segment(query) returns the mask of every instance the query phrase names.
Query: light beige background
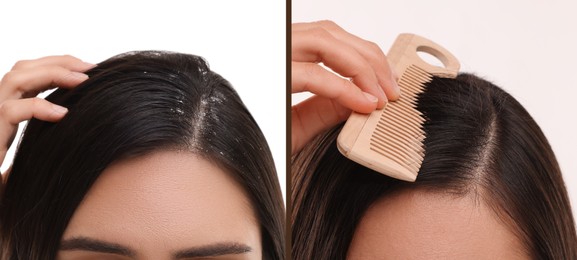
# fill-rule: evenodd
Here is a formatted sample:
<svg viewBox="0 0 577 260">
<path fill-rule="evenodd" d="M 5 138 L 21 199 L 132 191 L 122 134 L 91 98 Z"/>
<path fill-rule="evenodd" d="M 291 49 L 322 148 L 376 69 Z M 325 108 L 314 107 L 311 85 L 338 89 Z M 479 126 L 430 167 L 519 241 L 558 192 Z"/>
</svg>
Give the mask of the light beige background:
<svg viewBox="0 0 577 260">
<path fill-rule="evenodd" d="M 462 71 L 472 72 L 494 82 L 512 94 L 529 112 L 541 127 L 553 148 L 562 169 L 572 203 L 574 215 L 577 216 L 577 159 L 575 155 L 577 147 L 577 79 L 576 75 L 577 47 L 577 14 L 577 2 L 568 0 L 546 1 L 510 1 L 486 0 L 464 1 L 451 0 L 429 1 L 425 0 L 389 1 L 358 0 L 354 1 L 306 0 L 292 0 L 292 22 L 302 22 L 329 19 L 334 21 L 347 30 L 361 37 L 377 43 L 386 53 L 394 40 L 399 33 L 408 32 L 419 34 L 433 40 L 450 50 L 462 63 Z M 298 95 L 292 99 L 297 102 L 307 95 Z"/>
</svg>

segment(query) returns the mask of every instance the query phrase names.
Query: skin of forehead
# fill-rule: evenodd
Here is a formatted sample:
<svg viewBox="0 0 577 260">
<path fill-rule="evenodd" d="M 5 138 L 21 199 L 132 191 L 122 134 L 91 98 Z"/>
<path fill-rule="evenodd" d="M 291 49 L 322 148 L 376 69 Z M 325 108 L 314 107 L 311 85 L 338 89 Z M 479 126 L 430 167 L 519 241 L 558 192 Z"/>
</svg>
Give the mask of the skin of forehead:
<svg viewBox="0 0 577 260">
<path fill-rule="evenodd" d="M 230 174 L 200 157 L 188 152 L 162 151 L 139 157 L 121 161 L 111 165 L 101 174 L 76 211 L 65 232 L 63 239 L 79 236 L 85 236 L 132 247 L 142 256 L 159 257 L 149 259 L 163 259 L 171 251 L 221 242 L 241 242 L 253 248 L 251 252 L 256 259 L 260 259 L 261 247 L 259 226 L 252 206 L 243 189 Z"/>
<path fill-rule="evenodd" d="M 348 251 L 348 259 L 529 259 L 519 239 L 501 222 L 490 208 L 477 198 L 467 195 L 463 197 L 447 194 L 435 193 L 417 189 L 403 190 L 380 199 L 373 204 L 365 213 L 357 227 Z"/>
</svg>

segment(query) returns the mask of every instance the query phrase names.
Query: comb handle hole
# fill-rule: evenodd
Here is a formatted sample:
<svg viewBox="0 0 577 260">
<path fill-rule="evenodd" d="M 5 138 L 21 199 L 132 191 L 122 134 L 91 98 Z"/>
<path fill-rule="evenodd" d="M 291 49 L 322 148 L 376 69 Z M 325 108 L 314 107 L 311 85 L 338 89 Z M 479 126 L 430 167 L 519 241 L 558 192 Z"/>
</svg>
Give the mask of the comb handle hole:
<svg viewBox="0 0 577 260">
<path fill-rule="evenodd" d="M 425 62 L 431 65 L 439 67 L 444 68 L 446 67 L 441 60 L 432 54 L 424 50 L 418 50 L 417 53 L 418 56 Z"/>
</svg>

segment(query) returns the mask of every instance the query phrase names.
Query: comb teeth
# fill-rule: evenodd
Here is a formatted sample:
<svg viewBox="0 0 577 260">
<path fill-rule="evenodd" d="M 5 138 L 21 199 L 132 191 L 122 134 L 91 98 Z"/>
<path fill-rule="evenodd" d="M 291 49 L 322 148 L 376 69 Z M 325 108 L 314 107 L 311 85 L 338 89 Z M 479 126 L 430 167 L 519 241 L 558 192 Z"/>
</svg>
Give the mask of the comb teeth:
<svg viewBox="0 0 577 260">
<path fill-rule="evenodd" d="M 398 101 L 389 103 L 384 109 L 376 110 L 369 114 L 352 113 L 343 127 L 337 139 L 337 147 L 341 153 L 349 159 L 382 174 L 405 181 L 415 182 L 425 155 L 425 148 L 423 142 L 425 138 L 425 133 L 423 129 L 424 115 L 417 110 L 419 93 L 424 92 L 426 83 L 431 81 L 433 77 L 453 78 L 457 77 L 460 65 L 457 59 L 443 47 L 429 40 L 414 34 L 401 34 L 396 39 L 387 56 L 392 68 L 402 75 L 398 83 L 403 93 Z M 444 67 L 433 66 L 419 57 L 418 52 L 424 52 L 432 55 L 440 60 Z"/>
<path fill-rule="evenodd" d="M 391 160 L 412 173 L 416 176 L 418 173 L 424 157 L 424 152 L 423 141 L 426 136 L 421 124 L 425 121 L 422 114 L 417 109 L 417 101 L 418 95 L 424 91 L 424 85 L 432 80 L 432 75 L 414 65 L 410 65 L 404 72 L 399 82 L 402 93 L 398 101 L 389 103 L 382 113 L 375 129 L 370 138 L 370 149 L 375 152 Z"/>
</svg>

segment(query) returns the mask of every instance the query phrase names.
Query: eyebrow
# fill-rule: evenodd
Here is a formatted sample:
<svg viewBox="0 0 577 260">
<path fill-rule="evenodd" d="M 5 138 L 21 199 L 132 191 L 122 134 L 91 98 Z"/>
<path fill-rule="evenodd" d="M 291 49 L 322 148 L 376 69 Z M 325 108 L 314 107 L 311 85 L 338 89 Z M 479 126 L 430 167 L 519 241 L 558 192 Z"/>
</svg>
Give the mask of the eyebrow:
<svg viewBox="0 0 577 260">
<path fill-rule="evenodd" d="M 252 248 L 246 245 L 238 243 L 224 242 L 219 243 L 198 247 L 190 248 L 178 251 L 172 257 L 176 259 L 184 258 L 207 257 L 212 257 L 225 255 L 236 254 L 242 254 L 247 253 L 252 251 Z"/>
<path fill-rule="evenodd" d="M 86 237 L 76 237 L 61 241 L 60 250 L 65 251 L 87 251 L 114 254 L 134 258 L 136 254 L 135 250 L 123 245 Z M 247 253 L 252 251 L 252 248 L 244 244 L 233 242 L 221 242 L 197 247 L 193 247 L 180 250 L 173 253 L 173 259 L 207 257 L 214 257 L 226 255 Z"/>
<path fill-rule="evenodd" d="M 87 251 L 105 253 L 114 254 L 131 257 L 135 257 L 136 255 L 135 251 L 127 247 L 115 243 L 107 242 L 95 239 L 84 237 L 73 237 L 75 238 L 68 239 L 61 242 L 60 247 L 60 251 Z"/>
</svg>

